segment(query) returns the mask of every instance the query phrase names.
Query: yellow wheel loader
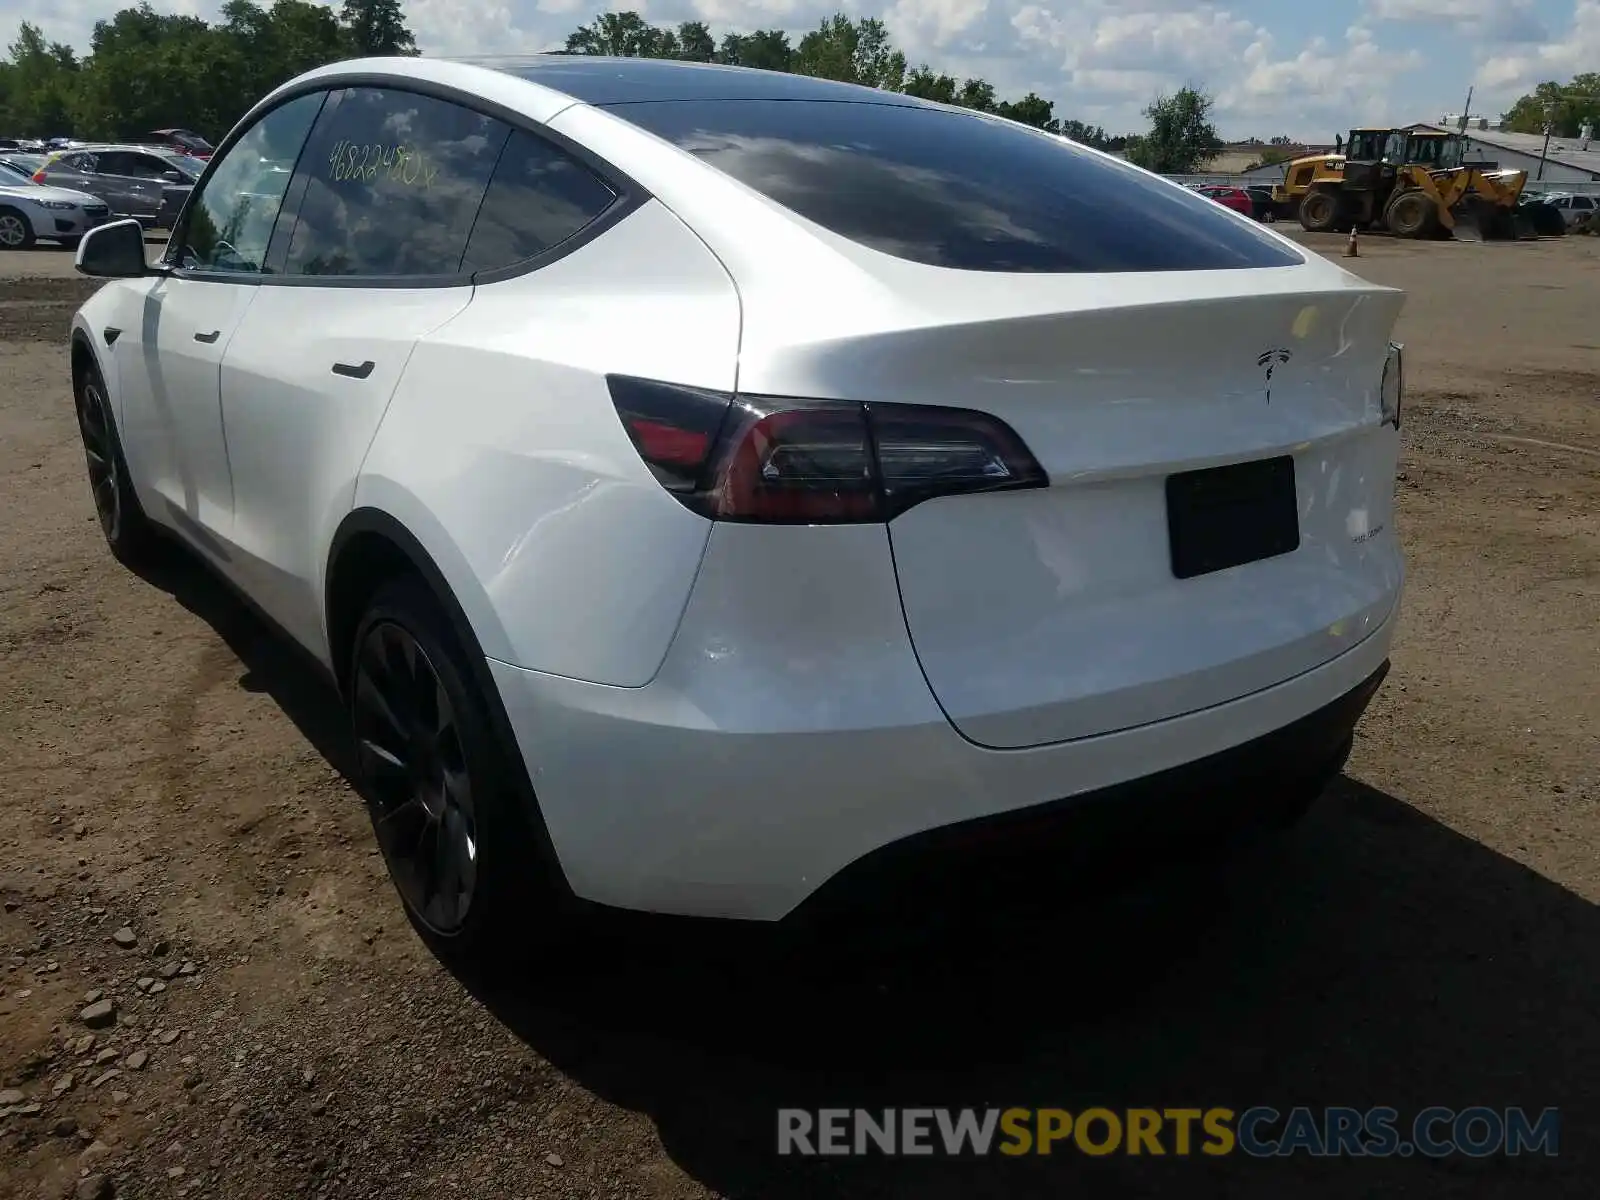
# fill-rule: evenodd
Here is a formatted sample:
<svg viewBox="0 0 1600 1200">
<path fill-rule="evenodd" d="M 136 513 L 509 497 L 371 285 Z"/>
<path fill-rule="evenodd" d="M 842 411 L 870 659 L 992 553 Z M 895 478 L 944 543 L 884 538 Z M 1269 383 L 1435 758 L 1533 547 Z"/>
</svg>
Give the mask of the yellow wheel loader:
<svg viewBox="0 0 1600 1200">
<path fill-rule="evenodd" d="M 1303 227 L 1311 232 L 1346 231 L 1352 228 L 1382 228 L 1404 238 L 1454 237 L 1464 240 L 1533 238 L 1532 226 L 1517 213 L 1517 203 L 1527 179 L 1526 171 L 1502 170 L 1494 163 L 1465 163 L 1460 135 L 1423 131 L 1353 128 L 1344 153 L 1303 158 L 1289 164 L 1283 184 L 1273 192 L 1281 209 L 1297 213 Z"/>
</svg>

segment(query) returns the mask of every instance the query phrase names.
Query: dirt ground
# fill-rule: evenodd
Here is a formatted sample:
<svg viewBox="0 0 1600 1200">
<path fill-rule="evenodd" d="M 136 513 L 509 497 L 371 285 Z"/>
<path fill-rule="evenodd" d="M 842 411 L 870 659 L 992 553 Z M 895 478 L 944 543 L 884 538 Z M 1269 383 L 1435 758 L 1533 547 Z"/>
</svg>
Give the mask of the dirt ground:
<svg viewBox="0 0 1600 1200">
<path fill-rule="evenodd" d="M 337 702 L 225 593 L 179 561 L 141 578 L 113 563 L 94 523 L 70 401 L 64 333 L 73 308 L 91 290 L 60 251 L 0 255 L 0 900 L 0 1090 L 0 1197 L 642 1197 L 843 1197 L 1593 1195 L 1600 1041 L 1600 241 L 1576 238 L 1515 245 L 1402 244 L 1367 238 L 1353 269 L 1410 292 L 1401 328 L 1409 370 L 1400 519 L 1412 576 L 1392 674 L 1365 721 L 1347 774 L 1292 833 L 1102 895 L 1035 878 L 865 920 L 856 937 L 796 954 L 668 923 L 649 934 L 596 931 L 591 954 L 537 960 L 524 979 L 492 988 L 454 978 L 426 952 L 401 916 L 348 783 Z M 1559 1106 L 1564 1117 L 1559 1158 L 1330 1161 L 1056 1156 L 1008 1161 L 794 1161 L 773 1153 L 778 1106 L 1055 1106 L 1147 1105 Z M 91 1029 L 81 1014 L 96 992 L 115 1004 L 114 1024 Z"/>
</svg>

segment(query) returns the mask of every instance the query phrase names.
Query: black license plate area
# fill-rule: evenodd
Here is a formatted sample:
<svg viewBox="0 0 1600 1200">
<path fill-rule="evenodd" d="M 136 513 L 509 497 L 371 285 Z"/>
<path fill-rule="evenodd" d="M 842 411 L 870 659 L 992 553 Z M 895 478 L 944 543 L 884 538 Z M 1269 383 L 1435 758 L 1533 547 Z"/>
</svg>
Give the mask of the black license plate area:
<svg viewBox="0 0 1600 1200">
<path fill-rule="evenodd" d="M 1190 578 L 1296 551 L 1300 542 L 1294 460 L 1290 455 L 1175 474 L 1165 480 L 1172 572 L 1178 578 Z"/>
</svg>

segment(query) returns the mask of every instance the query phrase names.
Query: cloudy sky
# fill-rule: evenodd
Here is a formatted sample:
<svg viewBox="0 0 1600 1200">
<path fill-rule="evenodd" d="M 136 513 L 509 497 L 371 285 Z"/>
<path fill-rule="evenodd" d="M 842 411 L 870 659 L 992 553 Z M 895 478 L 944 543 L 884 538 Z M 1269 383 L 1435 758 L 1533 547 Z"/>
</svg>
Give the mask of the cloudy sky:
<svg viewBox="0 0 1600 1200">
<path fill-rule="evenodd" d="M 1600 0 L 1221 0 L 908 0 L 829 2 L 823 0 L 412 0 L 406 0 L 408 18 L 424 54 L 542 50 L 559 44 L 569 30 L 607 8 L 634 8 L 660 24 L 702 18 L 718 33 L 774 26 L 802 33 L 833 11 L 882 17 L 908 58 L 954 74 L 987 77 L 1004 97 L 1033 90 L 1056 103 L 1056 112 L 1120 131 L 1142 128 L 1139 111 L 1156 91 L 1201 83 L 1217 95 L 1220 130 L 1230 138 L 1284 134 L 1321 141 L 1355 123 L 1428 121 L 1461 109 L 1469 84 L 1477 86 L 1472 110 L 1494 116 L 1537 81 L 1600 68 Z M 5 28 L 32 19 L 52 38 L 85 48 L 94 22 L 125 5 L 117 0 L 0 0 Z M 155 8 L 213 17 L 222 0 L 153 0 Z"/>
</svg>

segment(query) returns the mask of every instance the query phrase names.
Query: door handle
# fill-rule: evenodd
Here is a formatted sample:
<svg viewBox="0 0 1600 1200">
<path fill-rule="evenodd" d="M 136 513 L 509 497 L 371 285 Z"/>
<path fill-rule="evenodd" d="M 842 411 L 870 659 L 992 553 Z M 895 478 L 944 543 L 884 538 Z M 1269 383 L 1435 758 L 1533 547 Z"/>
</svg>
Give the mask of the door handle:
<svg viewBox="0 0 1600 1200">
<path fill-rule="evenodd" d="M 376 365 L 372 360 L 367 360 L 358 365 L 341 362 L 335 362 L 332 367 L 333 373 L 343 376 L 356 379 L 364 379 L 370 376 Z"/>
<path fill-rule="evenodd" d="M 194 336 L 194 340 L 204 343 L 213 343 L 217 341 L 220 336 L 220 330 L 214 330 L 208 333 L 195 332 Z"/>
</svg>

